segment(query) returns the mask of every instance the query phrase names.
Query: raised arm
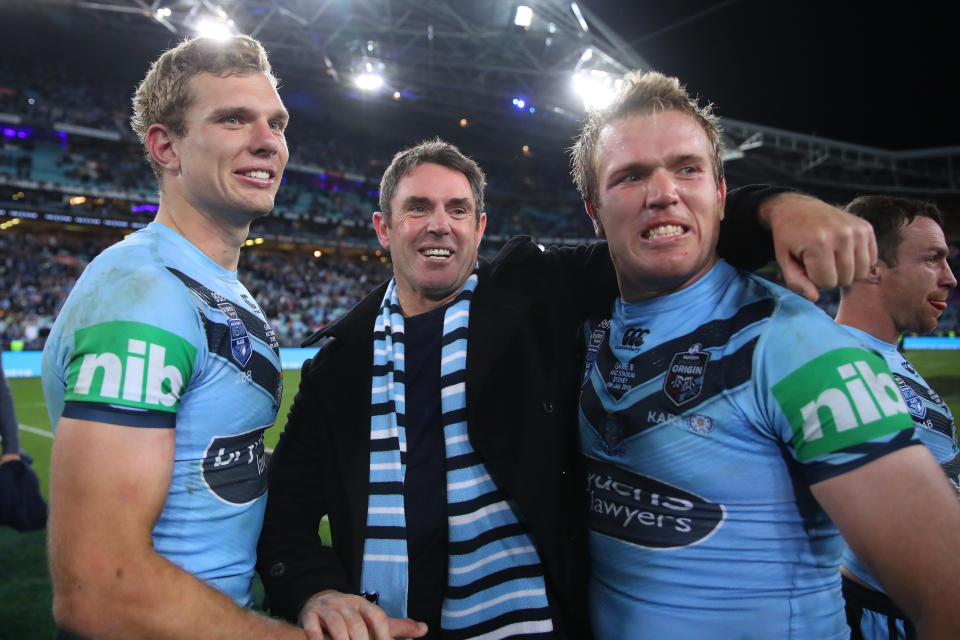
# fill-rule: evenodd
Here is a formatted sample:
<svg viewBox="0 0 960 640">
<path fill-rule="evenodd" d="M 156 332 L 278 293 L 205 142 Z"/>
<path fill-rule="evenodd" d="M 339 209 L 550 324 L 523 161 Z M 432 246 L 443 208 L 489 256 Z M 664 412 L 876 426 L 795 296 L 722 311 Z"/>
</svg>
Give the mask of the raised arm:
<svg viewBox="0 0 960 640">
<path fill-rule="evenodd" d="M 174 429 L 130 427 L 68 418 L 59 421 L 53 448 L 49 536 L 50 562 L 54 591 L 54 617 L 59 625 L 90 639 L 134 638 L 138 639 L 165 638 L 252 638 L 304 639 L 303 631 L 239 607 L 230 598 L 153 552 L 152 531 L 166 500 L 174 461 Z"/>
<path fill-rule="evenodd" d="M 729 191 L 725 219 L 722 227 L 719 248 L 720 255 L 732 264 L 751 270 L 761 266 L 775 257 L 782 269 L 787 287 L 811 300 L 818 299 L 818 290 L 842 286 L 864 277 L 876 260 L 877 252 L 875 238 L 869 223 L 813 197 L 767 185 L 753 185 Z"/>
<path fill-rule="evenodd" d="M 960 573 L 960 504 L 953 489 L 929 451 L 924 446 L 911 446 L 882 457 L 854 470 L 814 484 L 811 491 L 836 524 L 853 551 L 865 562 L 893 599 L 907 614 L 917 627 L 921 639 L 954 639 L 960 626 L 960 594 L 956 587 L 956 577 Z"/>
</svg>

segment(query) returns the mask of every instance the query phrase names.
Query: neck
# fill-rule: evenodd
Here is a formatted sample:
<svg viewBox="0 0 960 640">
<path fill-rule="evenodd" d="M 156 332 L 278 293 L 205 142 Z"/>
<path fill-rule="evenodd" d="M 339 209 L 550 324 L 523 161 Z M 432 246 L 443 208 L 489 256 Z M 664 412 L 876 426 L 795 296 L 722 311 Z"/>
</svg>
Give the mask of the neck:
<svg viewBox="0 0 960 640">
<path fill-rule="evenodd" d="M 878 339 L 891 344 L 897 344 L 900 334 L 891 317 L 882 311 L 882 307 L 878 301 L 874 303 L 857 299 L 855 294 L 843 293 L 836 318 L 837 323 L 856 328 Z"/>
<path fill-rule="evenodd" d="M 155 221 L 172 229 L 181 235 L 217 264 L 230 271 L 237 271 L 240 249 L 249 234 L 249 222 L 239 224 L 202 212 L 191 206 L 181 198 L 161 192 L 160 204 Z"/>
</svg>

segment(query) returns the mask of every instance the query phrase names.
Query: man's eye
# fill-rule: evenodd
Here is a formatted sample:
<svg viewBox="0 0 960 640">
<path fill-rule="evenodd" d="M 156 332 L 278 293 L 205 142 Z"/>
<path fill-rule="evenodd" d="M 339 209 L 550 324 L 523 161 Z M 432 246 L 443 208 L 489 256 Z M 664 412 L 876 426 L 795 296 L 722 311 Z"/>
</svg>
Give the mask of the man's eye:
<svg viewBox="0 0 960 640">
<path fill-rule="evenodd" d="M 285 130 L 285 126 L 283 122 L 279 121 L 272 121 L 270 124 L 271 128 L 277 131 L 282 132 Z"/>
<path fill-rule="evenodd" d="M 239 116 L 233 115 L 228 115 L 223 118 L 222 121 L 227 124 L 236 125 L 240 123 L 240 119 Z"/>
<path fill-rule="evenodd" d="M 698 168 L 694 166 L 686 166 L 681 168 L 680 173 L 687 175 L 694 174 L 698 172 Z"/>
</svg>

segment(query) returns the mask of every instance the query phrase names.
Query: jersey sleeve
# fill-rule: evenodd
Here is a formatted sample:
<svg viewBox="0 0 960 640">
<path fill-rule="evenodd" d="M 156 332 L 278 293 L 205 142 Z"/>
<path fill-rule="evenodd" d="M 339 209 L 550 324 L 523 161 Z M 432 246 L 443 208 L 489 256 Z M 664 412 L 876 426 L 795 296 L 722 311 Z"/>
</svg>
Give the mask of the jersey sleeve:
<svg viewBox="0 0 960 640">
<path fill-rule="evenodd" d="M 73 418 L 131 426 L 173 428 L 180 401 L 197 367 L 198 345 L 204 344 L 198 313 L 189 293 L 161 267 L 156 265 L 128 268 L 117 267 L 116 255 L 107 269 L 101 266 L 83 278 L 61 312 L 62 322 L 58 363 L 65 386 L 63 416 Z"/>
<path fill-rule="evenodd" d="M 898 449 L 918 443 L 908 411 L 888 366 L 881 356 L 865 348 L 817 308 L 792 294 L 776 313 L 759 344 L 757 367 L 764 379 L 759 391 L 773 434 L 802 468 L 809 485 L 849 471 Z"/>
</svg>

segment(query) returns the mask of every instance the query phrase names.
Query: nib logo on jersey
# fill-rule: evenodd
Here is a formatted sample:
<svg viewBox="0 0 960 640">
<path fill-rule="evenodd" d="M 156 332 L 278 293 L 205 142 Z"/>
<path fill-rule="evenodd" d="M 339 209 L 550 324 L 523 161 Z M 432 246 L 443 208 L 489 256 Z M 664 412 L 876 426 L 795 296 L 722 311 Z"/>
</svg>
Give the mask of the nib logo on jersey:
<svg viewBox="0 0 960 640">
<path fill-rule="evenodd" d="M 123 406 L 172 412 L 176 410 L 181 392 L 192 373 L 196 348 L 179 336 L 153 326 L 134 322 L 107 322 L 77 331 L 74 336 L 75 344 L 74 357 L 69 366 L 66 401 L 103 402 Z"/>
<path fill-rule="evenodd" d="M 799 460 L 804 461 L 911 427 L 913 423 L 908 414 L 908 409 L 886 364 L 879 356 L 857 348 L 842 348 L 824 354 L 800 367 L 770 389 L 790 423 L 793 433 L 793 441 Z"/>
</svg>

